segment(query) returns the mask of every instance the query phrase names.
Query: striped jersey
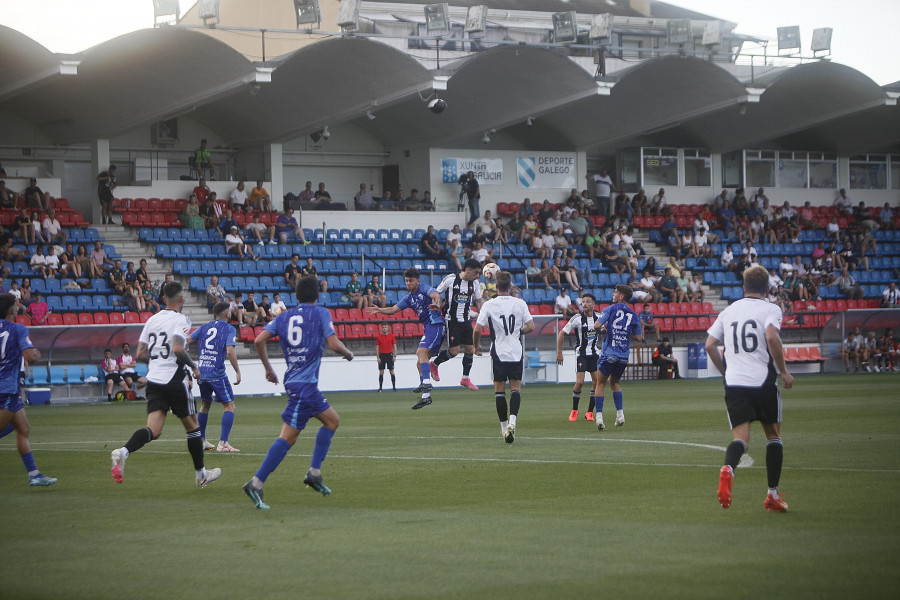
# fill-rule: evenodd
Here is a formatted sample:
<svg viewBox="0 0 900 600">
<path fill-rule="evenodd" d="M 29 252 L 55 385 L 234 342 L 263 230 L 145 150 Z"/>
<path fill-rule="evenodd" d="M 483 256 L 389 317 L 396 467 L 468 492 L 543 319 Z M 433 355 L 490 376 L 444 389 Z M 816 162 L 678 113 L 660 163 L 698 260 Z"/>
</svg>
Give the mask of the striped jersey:
<svg viewBox="0 0 900 600">
<path fill-rule="evenodd" d="M 446 276 L 436 289 L 443 295 L 447 304 L 447 314 L 449 321 L 457 323 L 464 323 L 469 321 L 469 315 L 471 307 L 482 294 L 480 280 L 466 281 L 457 272 Z"/>
<path fill-rule="evenodd" d="M 725 346 L 725 384 L 731 386 L 760 387 L 764 384 L 773 384 L 777 376 L 777 369 L 769 352 L 765 336 L 767 327 L 771 325 L 780 331 L 782 320 L 782 311 L 777 305 L 759 298 L 744 298 L 733 303 L 721 312 L 707 333 Z"/>
<path fill-rule="evenodd" d="M 575 333 L 576 337 L 576 353 L 580 356 L 590 356 L 595 357 L 598 355 L 597 346 L 597 332 L 594 327 L 596 320 L 595 313 L 587 317 L 583 312 L 573 316 L 562 329 L 566 334 Z"/>
</svg>

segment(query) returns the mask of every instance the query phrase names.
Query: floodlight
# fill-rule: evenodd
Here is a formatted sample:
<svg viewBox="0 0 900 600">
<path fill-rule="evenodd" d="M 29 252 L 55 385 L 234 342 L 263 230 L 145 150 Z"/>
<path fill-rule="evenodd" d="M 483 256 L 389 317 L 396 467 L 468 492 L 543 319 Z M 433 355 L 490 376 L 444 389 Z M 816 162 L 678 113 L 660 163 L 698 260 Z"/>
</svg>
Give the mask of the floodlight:
<svg viewBox="0 0 900 600">
<path fill-rule="evenodd" d="M 552 18 L 554 37 L 555 43 L 566 43 L 576 41 L 577 33 L 576 11 L 567 11 L 563 12 L 553 13 Z"/>
<path fill-rule="evenodd" d="M 296 22 L 298 27 L 303 24 L 321 23 L 321 18 L 318 0 L 294 0 L 295 11 L 296 15 Z"/>
<path fill-rule="evenodd" d="M 799 26 L 777 27 L 778 47 L 778 51 L 794 49 L 798 51 L 801 47 L 800 30 Z"/>
<path fill-rule="evenodd" d="M 344 30 L 351 31 L 357 30 L 359 26 L 359 6 L 360 0 L 341 0 L 338 13 L 337 21 L 337 25 Z"/>
<path fill-rule="evenodd" d="M 833 30 L 832 28 L 821 28 L 817 29 L 813 29 L 812 36 L 811 50 L 814 52 L 823 51 L 828 52 L 830 51 L 831 41 Z"/>
<path fill-rule="evenodd" d="M 719 20 L 714 20 L 706 23 L 703 34 L 702 43 L 704 46 L 719 45 L 722 43 L 723 37 L 723 22 Z"/>
<path fill-rule="evenodd" d="M 198 7 L 198 17 L 204 21 L 204 25 L 210 26 L 214 26 L 219 23 L 219 10 L 220 0 L 200 0 Z"/>
<path fill-rule="evenodd" d="M 154 10 L 154 25 L 176 21 L 180 18 L 180 6 L 178 0 L 153 0 Z"/>
<path fill-rule="evenodd" d="M 469 34 L 478 33 L 483 33 L 486 28 L 486 21 L 488 9 L 487 5 L 475 5 L 468 8 L 465 26 L 465 32 Z"/>
<path fill-rule="evenodd" d="M 667 45 L 672 46 L 691 43 L 692 38 L 691 19 L 673 19 L 667 21 Z"/>
<path fill-rule="evenodd" d="M 427 32 L 449 31 L 450 27 L 449 3 L 439 3 L 424 6 L 425 19 Z"/>
<path fill-rule="evenodd" d="M 605 39 L 608 40 L 611 36 L 613 21 L 613 15 L 609 13 L 605 13 L 592 16 L 589 38 L 594 39 L 601 40 Z"/>
</svg>

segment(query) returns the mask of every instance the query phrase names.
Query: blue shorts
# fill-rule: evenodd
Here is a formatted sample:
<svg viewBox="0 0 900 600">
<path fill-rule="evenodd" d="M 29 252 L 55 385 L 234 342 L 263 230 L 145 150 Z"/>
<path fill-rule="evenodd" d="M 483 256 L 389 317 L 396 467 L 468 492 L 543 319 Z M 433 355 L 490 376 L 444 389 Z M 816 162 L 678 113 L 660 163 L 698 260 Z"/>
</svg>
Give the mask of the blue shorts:
<svg viewBox="0 0 900 600">
<path fill-rule="evenodd" d="M 20 394 L 0 394 L 0 409 L 9 411 L 15 413 L 23 409 L 24 407 Z"/>
<path fill-rule="evenodd" d="M 601 357 L 599 363 L 598 368 L 603 375 L 616 380 L 621 380 L 627 366 L 627 359 L 614 357 Z"/>
<path fill-rule="evenodd" d="M 309 419 L 327 410 L 331 406 L 314 383 L 287 384 L 285 387 L 288 394 L 288 405 L 281 415 L 284 423 L 298 430 L 303 430 Z"/>
<path fill-rule="evenodd" d="M 446 327 L 444 322 L 437 324 L 424 324 L 424 334 L 420 340 L 418 347 L 428 349 L 432 355 L 439 353 L 442 345 Z"/>
<path fill-rule="evenodd" d="M 214 401 L 222 403 L 234 402 L 234 397 L 233 390 L 228 377 L 211 380 L 200 380 L 199 386 L 202 402 L 210 402 Z"/>
</svg>

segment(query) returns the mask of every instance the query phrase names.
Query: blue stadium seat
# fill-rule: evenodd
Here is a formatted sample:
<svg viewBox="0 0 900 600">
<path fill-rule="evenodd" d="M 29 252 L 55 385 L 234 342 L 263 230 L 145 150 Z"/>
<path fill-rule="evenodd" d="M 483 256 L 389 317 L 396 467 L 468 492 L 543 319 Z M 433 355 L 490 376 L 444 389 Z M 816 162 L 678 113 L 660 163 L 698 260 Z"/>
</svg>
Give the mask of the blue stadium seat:
<svg viewBox="0 0 900 600">
<path fill-rule="evenodd" d="M 62 366 L 51 366 L 49 369 L 49 383 L 52 385 L 63 385 L 67 383 L 67 378 L 66 367 Z"/>
<path fill-rule="evenodd" d="M 377 231 L 377 239 L 384 241 L 391 239 L 390 232 L 388 229 L 380 229 L 378 230 Z"/>
<path fill-rule="evenodd" d="M 178 274 L 182 274 L 187 275 L 191 274 L 188 272 L 187 262 L 183 260 L 174 260 L 172 268 L 173 273 Z"/>
<path fill-rule="evenodd" d="M 61 297 L 57 296 L 47 296 L 46 301 L 48 305 L 49 310 L 53 312 L 63 312 L 63 306 Z"/>
<path fill-rule="evenodd" d="M 196 291 L 205 291 L 206 287 L 206 284 L 203 277 L 199 276 L 190 277 L 189 284 L 189 289 Z"/>
<path fill-rule="evenodd" d="M 41 366 L 32 366 L 30 370 L 28 381 L 36 385 L 46 385 L 49 380 L 49 376 L 47 367 Z"/>
</svg>

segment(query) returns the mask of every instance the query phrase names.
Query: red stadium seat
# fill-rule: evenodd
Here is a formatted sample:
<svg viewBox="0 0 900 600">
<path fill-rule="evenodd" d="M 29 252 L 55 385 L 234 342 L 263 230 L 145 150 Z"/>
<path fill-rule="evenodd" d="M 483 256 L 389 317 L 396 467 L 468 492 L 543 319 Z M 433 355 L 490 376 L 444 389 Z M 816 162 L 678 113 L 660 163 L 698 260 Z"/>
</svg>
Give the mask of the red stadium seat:
<svg viewBox="0 0 900 600">
<path fill-rule="evenodd" d="M 51 312 L 47 318 L 47 325 L 52 326 L 59 326 L 64 325 L 62 315 L 55 313 Z"/>
<path fill-rule="evenodd" d="M 540 307 L 541 315 L 553 315 L 554 313 L 554 308 L 552 305 L 546 304 L 541 304 Z"/>
<path fill-rule="evenodd" d="M 118 312 L 109 313 L 109 324 L 123 324 L 126 322 L 123 314 Z M 130 314 L 135 314 L 134 312 Z"/>
<path fill-rule="evenodd" d="M 63 313 L 63 324 L 70 326 L 74 326 L 78 324 L 78 316 L 73 313 Z"/>
<path fill-rule="evenodd" d="M 123 317 L 125 323 L 134 324 L 140 323 L 140 317 L 139 313 L 130 311 L 123 314 L 125 315 Z"/>
<path fill-rule="evenodd" d="M 141 323 L 145 323 L 152 317 L 152 313 L 148 312 L 141 312 L 140 315 L 140 321 Z"/>
<path fill-rule="evenodd" d="M 509 214 L 509 204 L 506 202 L 498 202 L 496 210 L 499 215 L 505 216 Z"/>
<path fill-rule="evenodd" d="M 100 325 L 106 325 L 110 323 L 110 319 L 108 314 L 106 313 L 99 312 L 94 314 L 94 323 Z M 117 314 L 119 313 L 114 313 Z"/>
<path fill-rule="evenodd" d="M 94 325 L 94 320 L 92 314 L 88 313 L 80 313 L 78 317 L 78 321 L 79 325 Z"/>
</svg>

